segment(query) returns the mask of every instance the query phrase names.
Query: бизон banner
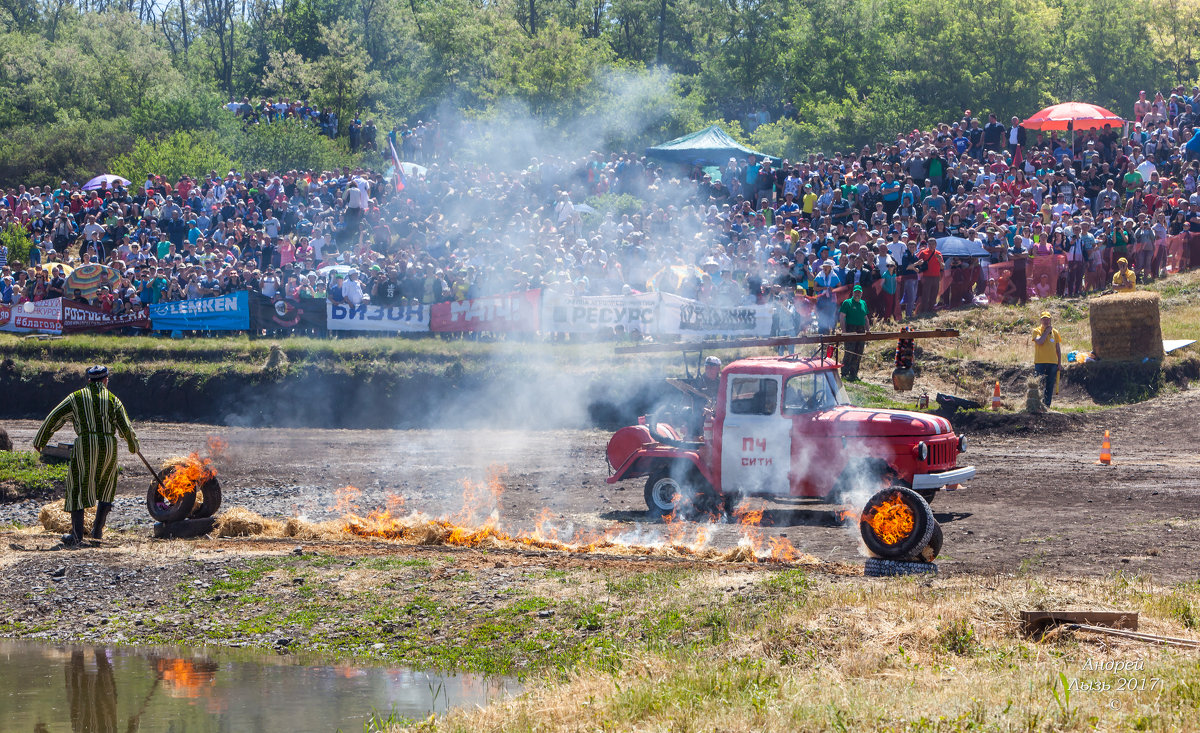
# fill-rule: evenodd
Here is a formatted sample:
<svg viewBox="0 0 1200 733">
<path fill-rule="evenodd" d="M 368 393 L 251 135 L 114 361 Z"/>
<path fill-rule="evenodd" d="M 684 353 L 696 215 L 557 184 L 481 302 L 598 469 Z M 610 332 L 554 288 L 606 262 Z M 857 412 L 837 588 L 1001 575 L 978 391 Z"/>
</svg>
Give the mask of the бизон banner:
<svg viewBox="0 0 1200 733">
<path fill-rule="evenodd" d="M 409 306 L 388 306 L 363 304 L 357 307 L 329 302 L 327 306 L 327 329 L 332 330 L 379 331 L 402 332 L 429 332 L 430 316 L 430 308 L 420 304 Z"/>
</svg>

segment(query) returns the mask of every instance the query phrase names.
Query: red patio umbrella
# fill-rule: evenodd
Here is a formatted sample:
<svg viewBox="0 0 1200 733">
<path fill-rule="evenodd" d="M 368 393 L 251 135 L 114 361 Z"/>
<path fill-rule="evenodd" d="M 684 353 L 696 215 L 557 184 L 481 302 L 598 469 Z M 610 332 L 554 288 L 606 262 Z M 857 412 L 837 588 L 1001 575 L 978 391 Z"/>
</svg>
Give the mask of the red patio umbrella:
<svg viewBox="0 0 1200 733">
<path fill-rule="evenodd" d="M 1106 124 L 1118 127 L 1124 124 L 1125 120 L 1111 111 L 1096 105 L 1074 102 L 1069 102 L 1051 106 L 1041 110 L 1023 122 L 1022 125 L 1028 129 L 1049 131 L 1070 129 L 1083 130 L 1103 128 Z"/>
</svg>

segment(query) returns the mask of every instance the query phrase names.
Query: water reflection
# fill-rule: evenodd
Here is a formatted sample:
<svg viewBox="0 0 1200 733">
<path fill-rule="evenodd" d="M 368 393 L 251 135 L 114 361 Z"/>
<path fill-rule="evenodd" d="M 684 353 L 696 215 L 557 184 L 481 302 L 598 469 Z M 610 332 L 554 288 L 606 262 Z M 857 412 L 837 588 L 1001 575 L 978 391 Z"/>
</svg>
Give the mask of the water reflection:
<svg viewBox="0 0 1200 733">
<path fill-rule="evenodd" d="M 0 727 L 5 731 L 96 733 L 131 733 L 142 730 L 175 733 L 271 733 L 275 731 L 308 731 L 361 730 L 372 711 L 417 718 L 455 706 L 485 704 L 491 698 L 517 691 L 517 685 L 510 680 L 469 675 L 442 675 L 397 668 L 313 664 L 292 658 L 226 651 L 210 653 L 170 649 L 66 646 L 0 639 Z"/>
</svg>

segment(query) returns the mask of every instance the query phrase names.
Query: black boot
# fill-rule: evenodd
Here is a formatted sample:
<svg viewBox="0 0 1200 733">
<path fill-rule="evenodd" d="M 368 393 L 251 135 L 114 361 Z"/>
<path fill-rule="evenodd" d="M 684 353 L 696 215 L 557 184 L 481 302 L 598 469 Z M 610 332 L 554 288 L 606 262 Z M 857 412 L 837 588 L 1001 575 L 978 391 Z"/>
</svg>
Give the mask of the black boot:
<svg viewBox="0 0 1200 733">
<path fill-rule="evenodd" d="M 97 506 L 97 511 L 94 518 L 92 536 L 96 540 L 102 539 L 103 529 L 109 514 L 112 510 L 113 504 L 108 502 L 99 502 Z"/>
<path fill-rule="evenodd" d="M 70 511 L 72 523 L 72 531 L 62 536 L 62 543 L 67 546 L 76 546 L 80 544 L 85 534 L 84 527 L 84 509 L 79 509 Z"/>
</svg>

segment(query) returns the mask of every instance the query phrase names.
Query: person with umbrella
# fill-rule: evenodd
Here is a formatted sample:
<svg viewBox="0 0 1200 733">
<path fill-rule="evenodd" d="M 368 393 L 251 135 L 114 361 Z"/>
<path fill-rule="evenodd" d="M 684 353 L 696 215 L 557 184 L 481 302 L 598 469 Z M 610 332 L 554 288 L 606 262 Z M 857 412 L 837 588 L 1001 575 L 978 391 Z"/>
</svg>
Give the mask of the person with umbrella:
<svg viewBox="0 0 1200 733">
<path fill-rule="evenodd" d="M 33 439 L 33 449 L 40 453 L 54 434 L 70 419 L 78 436 L 71 453 L 64 508 L 71 515 L 72 531 L 62 537 L 63 545 L 78 546 L 84 538 L 84 510 L 98 504 L 91 537 L 100 539 L 115 497 L 117 470 L 117 454 L 116 433 L 120 433 L 131 453 L 137 453 L 140 447 L 123 404 L 107 388 L 109 373 L 106 367 L 98 365 L 85 370 L 88 382 L 85 387 L 70 394 L 49 413 Z"/>
</svg>

